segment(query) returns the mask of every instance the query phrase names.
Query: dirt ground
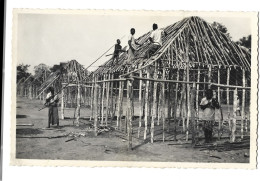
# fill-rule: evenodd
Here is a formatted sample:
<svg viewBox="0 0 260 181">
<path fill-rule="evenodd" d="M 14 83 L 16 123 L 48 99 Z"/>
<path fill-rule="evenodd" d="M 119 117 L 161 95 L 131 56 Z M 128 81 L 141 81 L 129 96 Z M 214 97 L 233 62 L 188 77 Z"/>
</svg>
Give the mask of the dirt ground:
<svg viewBox="0 0 260 181">
<path fill-rule="evenodd" d="M 171 124 L 170 130 L 165 135 L 166 137 L 165 142 L 162 142 L 162 124 L 155 126 L 155 142 L 151 145 L 149 131 L 146 142 L 143 139 L 143 124 L 140 138 L 137 138 L 138 118 L 133 121 L 133 150 L 127 151 L 127 142 L 125 130 L 120 131 L 115 129 L 115 121 L 110 125 L 110 119 L 108 129 L 104 129 L 97 137 L 93 135 L 92 121 L 81 118 L 79 127 L 73 126 L 73 119 L 60 120 L 60 127 L 53 126 L 49 129 L 46 129 L 47 125 L 47 115 L 48 109 L 38 110 L 44 104 L 39 100 L 31 100 L 21 97 L 17 97 L 17 124 L 33 124 L 33 126 L 21 126 L 17 125 L 16 130 L 16 157 L 22 159 L 78 160 L 126 161 L 149 161 L 172 162 L 209 162 L 232 163 L 249 163 L 249 149 L 242 148 L 234 150 L 226 151 L 213 150 L 197 148 L 193 148 L 189 141 L 185 142 L 184 137 L 186 135 L 181 133 L 181 127 L 177 127 L 177 141 L 173 141 L 173 124 Z M 81 111 L 81 117 L 90 116 L 90 110 L 84 107 Z M 74 109 L 65 109 L 65 116 L 69 117 L 73 117 Z M 201 129 L 199 136 L 199 140 L 198 144 L 204 145 L 203 133 Z M 223 138 L 221 141 L 214 141 L 214 144 L 220 144 L 229 140 Z M 227 132 L 222 135 L 227 138 Z M 240 131 L 240 126 L 236 128 Z"/>
</svg>

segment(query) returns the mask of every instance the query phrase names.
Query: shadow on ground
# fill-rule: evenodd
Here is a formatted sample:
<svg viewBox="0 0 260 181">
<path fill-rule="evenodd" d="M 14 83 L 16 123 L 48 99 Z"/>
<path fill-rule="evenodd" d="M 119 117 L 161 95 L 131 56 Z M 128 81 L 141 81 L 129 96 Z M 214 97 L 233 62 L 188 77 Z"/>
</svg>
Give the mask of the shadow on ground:
<svg viewBox="0 0 260 181">
<path fill-rule="evenodd" d="M 16 129 L 16 134 L 25 135 L 40 134 L 42 134 L 44 132 L 38 129 L 28 128 L 18 128 L 20 129 Z"/>
</svg>

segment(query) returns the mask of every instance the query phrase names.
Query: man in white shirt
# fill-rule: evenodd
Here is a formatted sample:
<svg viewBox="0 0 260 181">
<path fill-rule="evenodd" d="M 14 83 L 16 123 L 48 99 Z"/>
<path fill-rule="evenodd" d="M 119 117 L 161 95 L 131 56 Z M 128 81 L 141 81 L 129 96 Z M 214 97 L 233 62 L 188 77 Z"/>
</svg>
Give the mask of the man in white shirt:
<svg viewBox="0 0 260 181">
<path fill-rule="evenodd" d="M 130 63 L 133 58 L 134 60 L 134 53 L 137 49 L 138 51 L 138 44 L 139 46 L 142 44 L 140 44 L 136 41 L 134 36 L 135 32 L 135 29 L 133 28 L 131 28 L 130 33 L 131 33 L 128 38 L 128 43 L 129 47 L 128 52 L 128 59 L 127 63 Z"/>
<path fill-rule="evenodd" d="M 149 58 L 162 46 L 162 34 L 163 32 L 166 37 L 167 35 L 167 34 L 164 30 L 160 30 L 159 31 L 158 26 L 157 24 L 153 24 L 153 30 L 149 38 L 149 40 L 152 44 L 148 51 L 147 52 L 146 57 Z"/>
</svg>

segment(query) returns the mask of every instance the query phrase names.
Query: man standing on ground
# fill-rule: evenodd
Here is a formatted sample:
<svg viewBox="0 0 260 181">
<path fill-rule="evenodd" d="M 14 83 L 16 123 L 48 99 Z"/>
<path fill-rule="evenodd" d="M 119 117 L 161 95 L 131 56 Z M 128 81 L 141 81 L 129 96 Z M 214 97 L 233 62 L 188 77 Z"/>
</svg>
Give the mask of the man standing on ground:
<svg viewBox="0 0 260 181">
<path fill-rule="evenodd" d="M 147 50 L 146 58 L 150 58 L 152 54 L 153 55 L 162 45 L 162 34 L 163 32 L 166 37 L 167 35 L 167 34 L 164 30 L 160 30 L 158 29 L 158 25 L 154 23 L 153 26 L 153 30 L 149 38 L 149 40 L 152 44 L 148 51 Z"/>
<path fill-rule="evenodd" d="M 128 52 L 128 58 L 127 63 L 131 63 L 131 60 L 134 59 L 135 55 L 134 54 L 137 49 L 138 51 L 138 44 L 139 46 L 142 44 L 140 44 L 136 41 L 134 36 L 135 32 L 135 29 L 133 28 L 131 28 L 130 32 L 131 34 L 129 35 L 128 42 L 129 47 Z"/>
<path fill-rule="evenodd" d="M 216 97 L 213 96 L 213 91 L 212 89 L 208 89 L 205 94 L 206 98 L 205 96 L 201 101 L 200 106 L 203 111 L 203 118 L 204 124 L 203 128 L 205 137 L 205 142 L 207 143 L 212 141 L 213 134 L 213 128 L 215 120 L 215 109 L 219 109 L 220 107 L 220 106 L 216 98 Z"/>
</svg>

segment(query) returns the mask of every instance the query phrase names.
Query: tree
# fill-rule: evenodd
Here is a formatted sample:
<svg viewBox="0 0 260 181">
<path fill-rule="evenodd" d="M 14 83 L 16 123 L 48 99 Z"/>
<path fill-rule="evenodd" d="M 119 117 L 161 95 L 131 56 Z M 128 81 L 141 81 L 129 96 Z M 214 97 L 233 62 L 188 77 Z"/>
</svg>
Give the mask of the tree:
<svg viewBox="0 0 260 181">
<path fill-rule="evenodd" d="M 221 32 L 225 34 L 225 35 L 231 39 L 232 38 L 228 32 L 227 28 L 225 28 L 227 27 L 217 22 L 213 22 L 212 25 L 213 27 L 217 29 Z"/>
<path fill-rule="evenodd" d="M 248 35 L 250 36 L 240 38 L 239 41 L 236 42 L 238 45 L 246 47 L 248 50 L 249 48 L 250 53 L 251 51 L 251 35 Z"/>
<path fill-rule="evenodd" d="M 19 64 L 17 67 L 17 82 L 19 82 L 22 78 L 26 78 L 25 79 L 29 77 L 29 76 L 32 74 L 28 72 L 28 68 L 31 66 L 27 64 L 23 65 L 25 64 Z"/>
</svg>

